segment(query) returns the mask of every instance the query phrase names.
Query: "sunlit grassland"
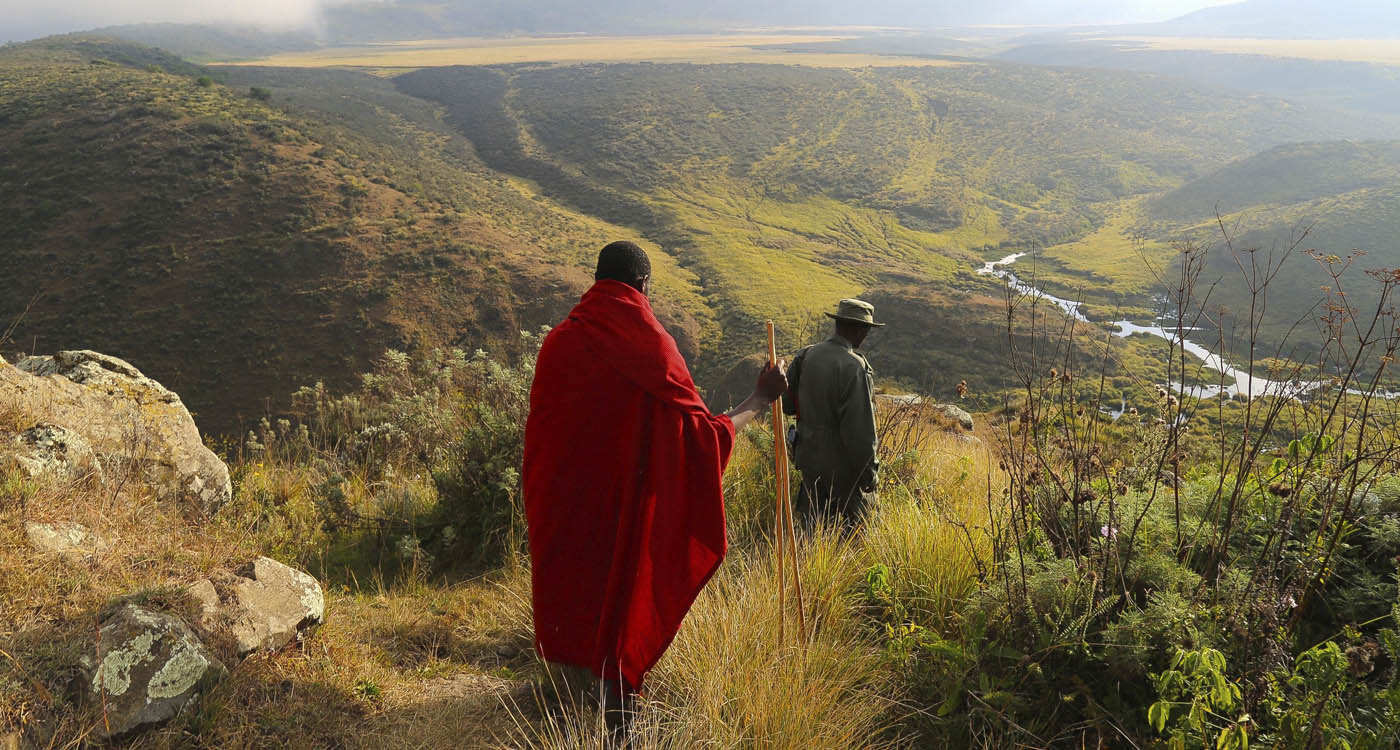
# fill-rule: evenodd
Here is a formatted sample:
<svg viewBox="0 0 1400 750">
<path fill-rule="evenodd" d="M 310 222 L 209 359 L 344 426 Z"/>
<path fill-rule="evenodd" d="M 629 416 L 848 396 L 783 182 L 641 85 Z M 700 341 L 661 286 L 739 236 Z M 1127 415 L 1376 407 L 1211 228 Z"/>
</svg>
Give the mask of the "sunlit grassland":
<svg viewBox="0 0 1400 750">
<path fill-rule="evenodd" d="M 980 228 L 996 221 L 996 215 L 986 210 L 986 222 L 969 222 L 943 235 L 918 231 L 901 225 L 891 212 L 857 207 L 818 194 L 789 201 L 755 195 L 738 184 L 716 177 L 692 188 L 659 191 L 643 198 L 664 209 L 685 229 L 689 242 L 682 259 L 701 279 L 706 295 L 732 324 L 774 318 L 783 336 L 804 336 L 815 317 L 832 308 L 836 301 L 879 286 L 881 277 L 892 274 L 945 284 L 974 265 L 976 258 L 964 249 L 992 243 Z M 737 340 L 746 340 L 760 332 L 738 327 L 727 332 Z M 797 346 L 807 342 L 796 340 L 784 343 Z"/>
<path fill-rule="evenodd" d="M 1080 286 L 1090 295 L 1108 289 L 1125 294 L 1142 295 L 1160 292 L 1164 275 L 1163 265 L 1173 252 L 1169 244 L 1148 234 L 1144 229 L 1146 220 L 1143 211 L 1147 197 L 1138 197 L 1123 201 L 1110 209 L 1108 217 L 1098 229 L 1079 240 L 1046 248 L 1040 255 L 1055 265 L 1043 265 L 1039 268 L 1042 278 L 1072 287 Z"/>
<path fill-rule="evenodd" d="M 563 267 L 575 269 L 580 285 L 586 285 L 596 265 L 599 247 L 608 241 L 629 240 L 638 243 L 647 252 L 652 264 L 652 288 L 656 297 L 692 316 L 704 331 L 712 332 L 715 326 L 714 313 L 705 300 L 699 279 L 693 271 L 684 267 L 674 255 L 631 229 L 571 209 L 544 195 L 532 181 L 512 176 L 503 176 L 501 185 L 517 194 L 521 200 L 527 200 L 549 210 L 556 221 L 533 226 L 531 239 L 542 256 Z"/>
<path fill-rule="evenodd" d="M 718 35 L 606 36 L 580 36 L 445 39 L 324 48 L 316 51 L 278 54 L 259 60 L 232 63 L 301 67 L 354 67 L 402 70 L 437 66 L 530 63 L 558 63 L 621 62 L 760 63 L 842 68 L 908 66 L 948 66 L 960 63 L 923 58 L 841 53 L 799 52 L 759 47 L 835 41 L 845 37 L 771 34 L 722 34 Z"/>
<path fill-rule="evenodd" d="M 857 280 L 819 262 L 815 243 L 787 231 L 759 228 L 690 204 L 660 200 L 657 204 L 665 206 L 686 224 L 690 248 L 684 261 L 701 278 L 706 295 L 715 304 L 729 334 L 750 338 L 761 333 L 758 328 L 741 326 L 744 319 L 752 323 L 772 317 L 784 333 L 805 329 L 809 319 L 841 298 L 858 295 L 864 286 Z"/>
</svg>

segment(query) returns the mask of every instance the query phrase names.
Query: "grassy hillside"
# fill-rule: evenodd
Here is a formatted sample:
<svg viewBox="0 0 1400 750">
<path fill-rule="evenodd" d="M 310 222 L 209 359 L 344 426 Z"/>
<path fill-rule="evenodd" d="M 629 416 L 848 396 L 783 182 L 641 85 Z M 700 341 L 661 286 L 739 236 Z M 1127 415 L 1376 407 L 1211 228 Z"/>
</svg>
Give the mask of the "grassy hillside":
<svg viewBox="0 0 1400 750">
<path fill-rule="evenodd" d="M 702 369 L 709 375 L 726 372 L 739 352 L 754 350 L 763 317 L 776 317 L 783 330 L 803 332 L 840 295 L 894 291 L 917 307 L 949 304 L 948 291 L 971 292 L 979 301 L 942 310 L 932 318 L 956 327 L 994 326 L 998 286 L 971 273 L 982 257 L 1004 250 L 1088 243 L 1098 253 L 1063 252 L 1061 288 L 1125 289 L 1140 304 L 1150 299 L 1157 282 L 1128 251 L 1143 199 L 1207 174 L 1219 163 L 1317 133 L 1367 132 L 1365 126 L 1267 98 L 1222 101 L 1218 94 L 1153 77 L 982 64 L 928 69 L 822 70 L 779 66 L 671 65 L 667 64 L 427 68 L 394 79 L 401 91 L 442 102 L 455 123 L 492 167 L 533 180 L 544 193 L 589 213 L 638 228 L 695 272 L 720 324 Z M 883 344 L 893 355 L 882 373 L 912 383 L 930 383 L 952 351 L 928 348 L 924 332 L 889 329 Z M 985 393 L 1001 379 L 997 350 L 968 351 L 964 367 Z M 1147 249 L 1160 257 L 1171 250 L 1157 242 Z"/>
<path fill-rule="evenodd" d="M 987 406 L 1008 383 L 1003 357 L 1004 299 L 1000 282 L 974 273 L 986 258 L 1042 248 L 1038 280 L 1056 293 L 1089 299 L 1096 315 L 1148 316 L 1175 238 L 1198 231 L 1200 204 L 1253 205 L 1284 183 L 1265 160 L 1211 176 L 1217 166 L 1288 142 L 1369 135 L 1373 124 L 1266 98 L 1239 99 L 1150 76 L 989 64 L 851 70 L 770 65 L 535 65 L 429 68 L 387 79 L 343 70 L 233 66 L 202 69 L 152 49 L 86 38 L 64 38 L 6 49 L 0 105 L 0 195 L 14 208 L 15 230 L 0 238 L 0 251 L 16 269 L 0 296 L 0 320 L 22 318 L 10 348 L 98 347 L 129 359 L 181 392 L 213 430 L 237 429 L 259 415 L 251 406 L 320 378 L 342 381 L 385 347 L 425 350 L 451 344 L 514 351 L 519 331 L 556 321 L 585 285 L 596 248 L 611 238 L 646 240 L 658 268 L 655 304 L 718 405 L 731 399 L 744 363 L 762 348 L 763 320 L 777 320 L 782 350 L 791 351 L 820 334 L 836 299 L 859 294 L 876 298 L 902 323 L 882 331 L 874 361 L 882 377 L 945 397 L 964 378 Z M 1296 202 L 1386 183 L 1382 144 L 1352 144 L 1346 154 L 1318 145 L 1272 157 L 1285 165 L 1302 158 L 1336 179 L 1278 197 Z M 1132 347 L 1123 371 L 1153 372 L 1146 347 Z M 1391 215 L 1381 202 L 1373 215 L 1378 242 Z"/>
<path fill-rule="evenodd" d="M 36 299 L 15 330 L 12 349 L 100 348 L 139 363 L 143 370 L 183 392 L 205 427 L 219 432 L 260 416 L 258 404 L 317 378 L 343 382 L 386 347 L 479 346 L 512 348 L 519 332 L 557 319 L 588 280 L 583 271 L 603 239 L 634 234 L 560 207 L 479 163 L 466 140 L 438 124 L 432 108 L 369 76 L 311 71 L 292 79 L 247 70 L 225 83 L 162 71 L 176 67 L 146 49 L 120 45 L 62 43 L 5 49 L 0 78 L 0 195 L 12 220 L 0 243 L 7 274 L 0 296 L 0 320 L 13 321 Z M 667 298 L 666 314 L 681 334 L 695 326 L 685 310 L 690 277 L 661 259 L 657 281 Z"/>
<path fill-rule="evenodd" d="M 1217 212 L 1228 215 L 1252 207 L 1284 206 L 1304 203 L 1366 189 L 1394 186 L 1400 181 L 1400 141 L 1290 143 L 1226 165 L 1214 173 L 1176 189 L 1153 201 L 1151 208 L 1154 218 L 1171 221 L 1197 222 L 1212 219 Z"/>
</svg>

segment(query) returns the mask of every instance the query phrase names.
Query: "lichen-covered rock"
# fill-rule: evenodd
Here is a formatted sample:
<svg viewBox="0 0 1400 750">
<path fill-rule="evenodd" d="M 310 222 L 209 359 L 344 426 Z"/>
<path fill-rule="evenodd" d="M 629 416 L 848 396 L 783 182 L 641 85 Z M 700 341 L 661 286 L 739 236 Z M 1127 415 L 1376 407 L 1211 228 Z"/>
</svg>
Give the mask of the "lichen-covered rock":
<svg viewBox="0 0 1400 750">
<path fill-rule="evenodd" d="M 79 433 L 57 425 L 41 424 L 32 427 L 14 437 L 5 460 L 12 462 L 31 477 L 50 476 L 66 481 L 91 479 L 100 483 L 104 474 L 101 465 L 88 443 Z"/>
<path fill-rule="evenodd" d="M 187 501 L 206 514 L 213 514 L 232 496 L 228 468 L 202 441 L 193 419 L 177 395 L 122 360 L 91 351 L 63 351 L 53 356 L 26 357 L 14 366 L 0 366 L 0 400 L 12 400 L 45 417 L 45 422 L 79 434 L 103 462 L 138 465 L 148 483 L 164 494 Z"/>
<path fill-rule="evenodd" d="M 25 525 L 26 535 L 32 546 L 41 553 L 56 554 L 69 559 L 79 560 L 91 555 L 106 552 L 112 547 L 112 542 L 95 534 L 81 524 L 67 522 L 51 523 L 30 522 Z"/>
<path fill-rule="evenodd" d="M 123 736 L 138 729 L 167 722 L 224 678 L 227 672 L 223 665 L 184 622 L 172 616 L 155 612 L 127 603 L 103 621 L 99 631 L 96 660 L 90 677 L 90 693 L 105 714 L 98 730 L 107 737 Z"/>
<path fill-rule="evenodd" d="M 956 421 L 964 430 L 972 430 L 974 427 L 974 421 L 971 414 L 957 406 L 950 404 L 939 404 L 936 408 L 939 412 L 947 418 Z"/>
<path fill-rule="evenodd" d="M 68 350 L 49 356 L 30 356 L 19 361 L 15 367 L 37 376 L 59 375 L 73 382 L 103 389 L 112 392 L 131 390 L 140 391 L 144 397 L 151 397 L 167 403 L 179 403 L 179 397 L 157 382 L 145 376 L 132 365 L 118 358 L 89 350 Z"/>
<path fill-rule="evenodd" d="M 201 580 L 186 589 L 200 609 L 199 626 L 209 632 L 225 631 L 233 638 L 240 656 L 261 650 L 277 650 L 296 640 L 307 638 L 324 620 L 324 594 L 318 581 L 311 575 L 262 556 L 234 573 Z"/>
</svg>

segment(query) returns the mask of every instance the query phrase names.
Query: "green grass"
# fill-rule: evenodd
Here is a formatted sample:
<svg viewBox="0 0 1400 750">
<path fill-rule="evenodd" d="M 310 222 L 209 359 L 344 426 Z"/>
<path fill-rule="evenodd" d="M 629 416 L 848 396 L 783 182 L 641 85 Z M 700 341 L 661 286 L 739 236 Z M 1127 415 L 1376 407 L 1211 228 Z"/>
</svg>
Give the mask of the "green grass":
<svg viewBox="0 0 1400 750">
<path fill-rule="evenodd" d="M 1113 204 L 1103 209 L 1107 217 L 1101 226 L 1081 239 L 1047 248 L 1037 256 L 1051 265 L 1041 267 L 1041 278 L 1060 288 L 1071 288 L 1097 300 L 1110 295 L 1141 300 L 1162 290 L 1172 271 L 1165 266 L 1174 253 L 1170 245 L 1152 234 L 1143 210 L 1146 196 Z"/>
</svg>

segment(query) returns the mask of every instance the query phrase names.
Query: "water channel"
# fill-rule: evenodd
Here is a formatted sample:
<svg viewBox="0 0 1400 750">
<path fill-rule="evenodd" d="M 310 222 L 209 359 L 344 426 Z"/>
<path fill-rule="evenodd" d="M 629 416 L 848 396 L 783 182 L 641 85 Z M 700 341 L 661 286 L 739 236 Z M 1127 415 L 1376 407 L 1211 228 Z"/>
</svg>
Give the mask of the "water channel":
<svg viewBox="0 0 1400 750">
<path fill-rule="evenodd" d="M 1137 334 L 1156 336 L 1182 348 L 1201 361 L 1203 367 L 1222 373 L 1221 385 L 1211 386 L 1196 386 L 1184 389 L 1184 393 L 1198 398 L 1244 395 L 1252 399 L 1267 395 L 1298 396 L 1316 388 L 1321 384 L 1314 382 L 1293 382 L 1274 381 L 1254 376 L 1233 367 L 1220 355 L 1199 344 L 1188 339 L 1183 344 L 1176 334 L 1175 324 L 1168 330 L 1161 317 L 1149 324 L 1145 325 L 1126 320 L 1114 321 L 1107 324 L 1116 336 L 1125 338 Z M 1083 312 L 1081 303 L 1054 296 L 1021 280 L 1009 268 L 1028 253 L 1020 252 L 987 262 L 979 268 L 978 274 L 994 276 L 1003 280 L 1014 290 L 1026 296 L 1048 302 L 1076 321 L 1091 323 Z"/>
</svg>

